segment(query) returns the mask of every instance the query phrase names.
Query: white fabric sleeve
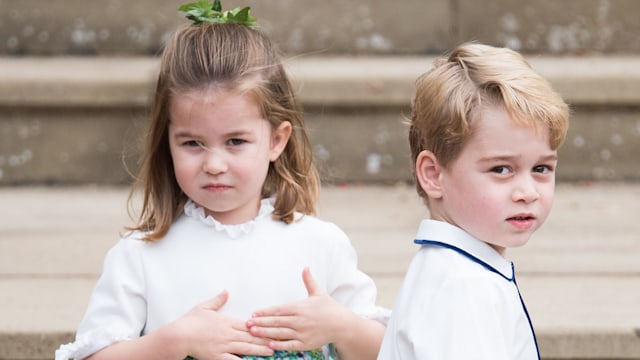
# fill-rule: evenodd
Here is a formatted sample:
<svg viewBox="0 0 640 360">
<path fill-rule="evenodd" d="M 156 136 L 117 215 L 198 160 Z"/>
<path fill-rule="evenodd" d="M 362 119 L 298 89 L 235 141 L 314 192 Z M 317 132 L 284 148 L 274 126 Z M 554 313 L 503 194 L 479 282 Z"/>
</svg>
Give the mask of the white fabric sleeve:
<svg viewBox="0 0 640 360">
<path fill-rule="evenodd" d="M 340 303 L 347 307 L 356 314 L 362 317 L 375 320 L 386 326 L 391 314 L 390 309 L 382 307 L 376 305 L 377 295 L 377 289 L 373 280 L 363 272 L 358 269 L 357 258 L 356 252 L 346 234 L 339 228 L 332 223 L 331 236 L 333 240 L 332 246 L 326 267 L 328 270 L 327 289 L 330 295 Z"/>
<path fill-rule="evenodd" d="M 55 353 L 55 360 L 82 359 L 116 342 L 136 338 L 140 336 L 145 324 L 146 314 L 146 305 L 143 268 L 139 248 L 145 244 L 138 240 L 124 238 L 106 254 L 103 271 L 90 298 L 88 307 L 78 329 L 75 341 L 61 346 Z"/>
</svg>

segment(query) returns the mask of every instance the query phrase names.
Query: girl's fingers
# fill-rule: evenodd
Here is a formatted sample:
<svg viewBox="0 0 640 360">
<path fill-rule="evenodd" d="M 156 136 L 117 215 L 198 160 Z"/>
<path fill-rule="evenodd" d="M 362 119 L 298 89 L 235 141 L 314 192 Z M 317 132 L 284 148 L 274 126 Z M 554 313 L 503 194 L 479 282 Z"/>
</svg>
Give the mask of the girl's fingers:
<svg viewBox="0 0 640 360">
<path fill-rule="evenodd" d="M 217 311 L 225 305 L 227 301 L 229 296 L 228 291 L 224 290 L 213 298 L 206 301 L 202 303 L 201 304 L 202 307 L 209 310 Z"/>
<path fill-rule="evenodd" d="M 250 333 L 255 336 L 262 338 L 266 338 L 274 340 L 284 341 L 291 340 L 297 338 L 297 332 L 293 329 L 282 327 L 266 327 L 254 326 L 250 328 Z"/>
<path fill-rule="evenodd" d="M 242 341 L 244 343 L 250 344 L 258 346 L 268 347 L 270 339 L 265 338 L 265 337 L 258 334 L 257 331 L 251 332 L 250 333 L 250 329 L 248 332 L 243 332 L 243 334 L 239 335 L 238 340 Z"/>
<path fill-rule="evenodd" d="M 252 318 L 262 317 L 267 317 L 272 316 L 270 317 L 283 316 L 292 315 L 295 308 L 295 304 L 285 304 L 283 305 L 278 305 L 263 309 L 257 311 L 253 313 Z"/>
<path fill-rule="evenodd" d="M 272 349 L 276 350 L 295 351 L 299 351 L 306 350 L 306 347 L 304 343 L 298 340 L 292 340 L 282 341 L 272 340 L 269 345 Z"/>
<path fill-rule="evenodd" d="M 276 316 L 281 316 L 296 315 L 299 309 L 300 302 L 293 302 L 293 303 L 278 305 L 263 309 L 254 312 L 253 317 Z M 302 272 L 302 279 L 309 297 L 316 295 L 323 294 L 324 292 L 322 288 L 317 283 L 313 277 L 308 267 L 305 267 Z"/>
<path fill-rule="evenodd" d="M 310 297 L 318 294 L 322 292 L 322 290 L 317 284 L 311 273 L 309 268 L 305 267 L 303 270 L 302 275 L 303 281 L 308 294 Z"/>
<path fill-rule="evenodd" d="M 260 345 L 248 343 L 241 342 L 233 343 L 229 344 L 229 353 L 238 354 L 258 356 L 271 356 L 273 353 L 273 349 L 269 346 L 271 341 L 267 341 L 264 345 Z M 231 359 L 235 359 L 238 357 L 234 357 Z"/>
<path fill-rule="evenodd" d="M 294 316 L 255 316 L 248 320 L 246 324 L 248 328 L 257 326 L 267 328 L 289 328 L 298 321 L 298 317 Z"/>
</svg>

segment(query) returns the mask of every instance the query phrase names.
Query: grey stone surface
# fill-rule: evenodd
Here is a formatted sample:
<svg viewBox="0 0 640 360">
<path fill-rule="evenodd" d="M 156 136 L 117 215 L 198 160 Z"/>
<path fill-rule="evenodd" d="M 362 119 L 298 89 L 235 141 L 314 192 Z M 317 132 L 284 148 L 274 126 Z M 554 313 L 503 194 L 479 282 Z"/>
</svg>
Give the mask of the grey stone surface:
<svg viewBox="0 0 640 360">
<path fill-rule="evenodd" d="M 559 184 L 553 210 L 547 222 L 525 247 L 507 251 L 507 257 L 514 261 L 519 284 L 538 334 L 543 359 L 640 359 L 638 332 L 640 328 L 640 266 L 640 225 L 637 220 L 640 209 L 640 183 Z M 71 339 L 87 305 L 88 297 L 101 270 L 104 254 L 117 240 L 124 226 L 131 223 L 125 210 L 128 189 L 120 187 L 5 187 L 0 189 L 0 349 L 0 359 L 51 359 L 55 347 Z M 412 242 L 419 221 L 428 214 L 411 186 L 352 186 L 324 187 L 320 196 L 319 217 L 337 223 L 349 236 L 358 253 L 361 268 L 373 277 L 379 287 L 379 303 L 391 307 L 416 246 Z"/>
<path fill-rule="evenodd" d="M 640 24 L 637 15 L 640 11 L 640 4 L 633 0 L 582 0 L 572 1 L 540 0 L 527 2 L 504 0 L 462 0 L 458 2 L 457 20 L 453 22 L 459 27 L 457 42 L 475 40 L 506 46 L 528 53 L 563 54 L 587 54 L 638 53 L 640 49 L 640 40 L 637 35 L 640 30 Z"/>
<path fill-rule="evenodd" d="M 503 0 L 408 0 L 393 2 L 383 0 L 315 1 L 274 0 L 270 1 L 248 0 L 243 2 L 226 0 L 223 8 L 250 5 L 262 29 L 276 40 L 288 54 L 438 54 L 462 41 L 474 40 L 509 47 L 532 54 L 607 54 L 620 53 L 639 54 L 640 40 L 636 35 L 640 29 L 637 15 L 640 11 L 640 4 L 633 0 L 542 0 L 531 2 Z M 96 3 L 77 0 L 53 1 L 27 0 L 0 0 L 0 55 L 149 55 L 157 53 L 166 39 L 175 28 L 188 23 L 176 9 L 185 1 L 159 0 L 107 0 Z"/>
<path fill-rule="evenodd" d="M 16 183 L 65 184 L 89 183 L 120 184 L 128 182 L 132 178 L 128 171 L 135 171 L 141 134 L 141 109 L 111 108 L 101 108 L 92 110 L 72 108 L 50 109 L 35 109 L 13 108 L 0 111 L 0 182 Z"/>
<path fill-rule="evenodd" d="M 127 184 L 135 170 L 157 68 L 157 59 L 148 58 L 0 58 L 0 185 L 39 184 Z M 331 183 L 366 181 L 391 183 L 410 179 L 405 120 L 408 115 L 415 77 L 431 67 L 433 57 L 304 57 L 291 59 L 287 64 L 305 109 L 311 137 L 324 180 Z M 638 57 L 616 57 L 530 58 L 533 67 L 550 80 L 572 107 L 571 124 L 567 141 L 561 150 L 560 179 L 570 181 L 613 180 L 640 180 L 640 165 L 636 157 L 640 152 L 640 70 Z"/>
<path fill-rule="evenodd" d="M 249 0 L 241 2 L 228 0 L 223 2 L 224 9 L 248 5 L 252 7 L 252 13 L 259 18 L 259 27 L 275 39 L 286 53 L 299 54 L 303 53 L 354 54 L 422 53 L 426 51 L 440 50 L 450 47 L 451 7 L 449 0 L 408 0 L 393 3 L 383 0 L 361 1 L 307 1 L 275 0 L 269 1 Z M 176 27 L 190 24 L 177 10 L 178 6 L 188 1 L 156 0 L 107 0 L 97 3 L 78 0 L 52 1 L 26 0 L 19 1 L 1 0 L 0 6 L 3 10 L 0 14 L 0 53 L 13 55 L 110 54 L 145 55 L 156 54 Z"/>
</svg>

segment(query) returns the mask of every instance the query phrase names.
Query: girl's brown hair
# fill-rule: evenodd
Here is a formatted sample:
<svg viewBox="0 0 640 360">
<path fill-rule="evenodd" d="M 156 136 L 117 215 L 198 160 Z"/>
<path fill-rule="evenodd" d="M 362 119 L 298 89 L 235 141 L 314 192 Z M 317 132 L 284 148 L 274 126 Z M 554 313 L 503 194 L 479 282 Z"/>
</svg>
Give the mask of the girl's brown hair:
<svg viewBox="0 0 640 360">
<path fill-rule="evenodd" d="M 243 92 L 248 91 L 258 103 L 264 117 L 275 130 L 284 121 L 290 122 L 293 129 L 291 136 L 282 154 L 270 165 L 262 192 L 262 197 L 275 197 L 273 218 L 290 224 L 293 220 L 295 212 L 314 214 L 319 184 L 318 174 L 312 161 L 312 150 L 305 129 L 301 110 L 275 45 L 260 31 L 237 24 L 205 24 L 180 28 L 168 42 L 162 54 L 150 124 L 139 174 L 129 196 L 130 209 L 135 193 L 142 192 L 142 204 L 136 226 L 129 229 L 146 232 L 145 240 L 154 241 L 166 235 L 172 223 L 182 212 L 187 198 L 177 183 L 171 158 L 168 136 L 170 102 L 174 95 L 207 89 L 212 87 Z"/>
</svg>

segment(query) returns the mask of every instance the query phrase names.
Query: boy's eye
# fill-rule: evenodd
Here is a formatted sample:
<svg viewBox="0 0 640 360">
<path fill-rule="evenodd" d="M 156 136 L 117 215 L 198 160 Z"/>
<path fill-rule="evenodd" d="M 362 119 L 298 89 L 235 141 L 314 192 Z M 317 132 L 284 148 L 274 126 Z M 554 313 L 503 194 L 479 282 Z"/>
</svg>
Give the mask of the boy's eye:
<svg viewBox="0 0 640 360">
<path fill-rule="evenodd" d="M 538 165 L 533 168 L 533 171 L 536 173 L 540 173 L 545 174 L 553 171 L 553 167 L 552 167 L 548 165 Z"/>
<path fill-rule="evenodd" d="M 496 166 L 491 169 L 491 172 L 496 173 L 501 175 L 505 175 L 509 173 L 510 172 L 510 168 L 507 166 Z"/>
</svg>

